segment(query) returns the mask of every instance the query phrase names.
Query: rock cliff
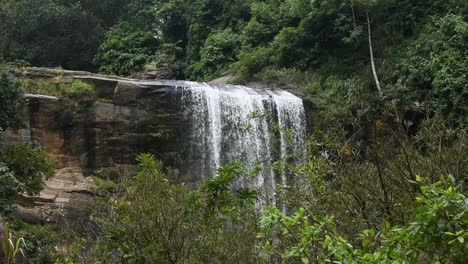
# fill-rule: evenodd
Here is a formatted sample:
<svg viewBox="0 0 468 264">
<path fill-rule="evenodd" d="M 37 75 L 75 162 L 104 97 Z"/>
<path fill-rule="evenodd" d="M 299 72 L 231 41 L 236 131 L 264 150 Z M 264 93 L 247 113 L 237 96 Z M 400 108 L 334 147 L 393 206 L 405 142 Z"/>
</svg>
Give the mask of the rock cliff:
<svg viewBox="0 0 468 264">
<path fill-rule="evenodd" d="M 26 106 L 24 117 L 24 124 L 21 128 L 7 131 L 2 136 L 6 144 L 25 143 L 44 149 L 57 160 L 58 168 L 55 177 L 47 181 L 46 187 L 38 196 L 32 197 L 24 195 L 20 197 L 16 216 L 25 220 L 36 223 L 55 223 L 64 219 L 75 222 L 85 220 L 92 205 L 93 197 L 92 180 L 91 176 L 96 170 L 105 168 L 115 171 L 135 163 L 135 158 L 138 153 L 151 152 L 169 165 L 176 166 L 181 152 L 180 143 L 183 130 L 183 114 L 179 108 L 180 100 L 176 82 L 143 81 L 98 75 L 82 72 L 35 68 L 30 68 L 25 71 L 17 73 L 19 77 L 36 78 L 74 78 L 93 84 L 96 89 L 98 100 L 79 112 L 68 110 L 61 99 L 53 96 L 25 94 Z"/>
</svg>

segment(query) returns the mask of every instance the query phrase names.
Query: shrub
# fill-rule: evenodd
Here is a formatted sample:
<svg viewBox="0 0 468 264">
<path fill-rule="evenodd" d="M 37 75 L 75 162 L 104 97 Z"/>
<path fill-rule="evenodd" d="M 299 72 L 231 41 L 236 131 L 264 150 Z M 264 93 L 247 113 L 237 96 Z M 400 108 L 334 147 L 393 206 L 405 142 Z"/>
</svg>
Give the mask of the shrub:
<svg viewBox="0 0 468 264">
<path fill-rule="evenodd" d="M 30 194 L 38 194 L 43 188 L 45 180 L 53 176 L 55 167 L 54 162 L 44 150 L 37 149 L 33 149 L 29 146 L 24 144 L 18 144 L 5 146 L 0 150 L 0 161 L 4 163 L 14 174 L 18 181 L 24 184 L 24 191 Z"/>
<path fill-rule="evenodd" d="M 172 183 L 167 179 L 161 163 L 155 160 L 153 156 L 146 154 L 138 157 L 141 169 L 136 176 L 128 181 L 123 182 L 124 193 L 115 195 L 109 202 L 105 210 L 106 214 L 100 215 L 98 223 L 104 228 L 106 235 L 102 238 L 102 242 L 95 250 L 98 259 L 108 259 L 111 255 L 116 262 L 139 263 L 252 263 L 254 254 L 255 221 L 254 206 L 255 194 L 244 189 L 236 192 L 231 189 L 234 180 L 239 177 L 241 171 L 239 165 L 233 165 L 220 169 L 219 176 L 204 183 L 202 188 L 195 190 L 188 185 Z"/>
<path fill-rule="evenodd" d="M 305 34 L 301 28 L 285 27 L 280 32 L 275 38 L 272 44 L 273 52 L 272 61 L 280 67 L 297 67 L 304 70 L 307 66 L 307 61 L 310 56 L 312 48 L 307 48 Z"/>
<path fill-rule="evenodd" d="M 242 51 L 240 52 L 238 61 L 232 65 L 232 70 L 238 74 L 240 80 L 246 80 L 250 78 L 267 66 L 271 63 L 271 56 L 272 52 L 273 52 L 271 48 L 264 47 L 260 47 L 255 49 Z"/>
<path fill-rule="evenodd" d="M 17 194 L 23 190 L 24 185 L 16 179 L 14 174 L 5 164 L 0 162 L 0 215 L 7 215 L 13 210 L 16 197 Z"/>
</svg>

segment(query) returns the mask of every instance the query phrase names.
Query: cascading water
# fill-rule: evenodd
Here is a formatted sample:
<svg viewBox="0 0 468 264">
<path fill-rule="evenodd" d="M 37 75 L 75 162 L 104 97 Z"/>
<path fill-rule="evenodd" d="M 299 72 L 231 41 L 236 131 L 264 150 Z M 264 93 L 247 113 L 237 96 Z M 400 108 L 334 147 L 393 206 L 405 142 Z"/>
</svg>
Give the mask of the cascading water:
<svg viewBox="0 0 468 264">
<path fill-rule="evenodd" d="M 183 87 L 183 105 L 189 121 L 188 161 L 190 168 L 190 172 L 195 179 L 202 180 L 216 175 L 217 168 L 235 161 L 239 161 L 246 167 L 251 169 L 258 166 L 263 168 L 257 177 L 250 181 L 244 181 L 236 184 L 240 186 L 247 185 L 264 190 L 265 198 L 265 203 L 274 204 L 274 192 L 277 183 L 286 184 L 286 176 L 284 171 L 276 176 L 272 164 L 278 160 L 294 161 L 305 153 L 306 123 L 306 116 L 302 100 L 296 96 L 286 91 L 279 91 L 257 90 L 243 86 L 225 85 L 213 85 L 204 83 L 184 82 Z"/>
</svg>

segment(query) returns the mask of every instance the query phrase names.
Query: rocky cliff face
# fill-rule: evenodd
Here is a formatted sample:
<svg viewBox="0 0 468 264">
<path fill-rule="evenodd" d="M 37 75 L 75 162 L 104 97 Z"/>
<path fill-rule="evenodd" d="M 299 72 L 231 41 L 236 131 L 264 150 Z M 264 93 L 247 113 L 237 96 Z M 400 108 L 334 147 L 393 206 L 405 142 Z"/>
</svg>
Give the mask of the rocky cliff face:
<svg viewBox="0 0 468 264">
<path fill-rule="evenodd" d="M 152 153 L 169 165 L 176 166 L 181 152 L 181 135 L 184 130 L 183 114 L 180 109 L 180 94 L 175 83 L 167 83 L 155 81 L 148 82 L 97 75 L 81 72 L 60 71 L 33 68 L 22 74 L 32 78 L 54 78 L 60 74 L 62 78 L 75 78 L 94 84 L 99 100 L 78 112 L 68 110 L 60 98 L 50 96 L 25 94 L 27 108 L 24 115 L 24 127 L 20 129 L 10 130 L 2 135 L 5 143 L 26 143 L 44 149 L 57 160 L 58 168 L 55 177 L 48 181 L 44 190 L 37 197 L 21 196 L 16 216 L 34 223 L 58 222 L 61 218 L 73 222 L 85 220 L 92 205 L 93 195 L 91 175 L 98 169 L 106 168 L 115 171 L 135 164 L 135 156 L 140 153 Z"/>
</svg>

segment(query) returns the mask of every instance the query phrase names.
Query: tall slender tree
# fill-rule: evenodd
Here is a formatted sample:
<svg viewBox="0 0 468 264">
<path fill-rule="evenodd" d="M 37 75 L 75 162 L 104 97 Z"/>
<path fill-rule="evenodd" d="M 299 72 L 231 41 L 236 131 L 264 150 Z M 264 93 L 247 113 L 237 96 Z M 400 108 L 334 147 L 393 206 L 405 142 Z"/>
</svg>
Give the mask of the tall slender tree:
<svg viewBox="0 0 468 264">
<path fill-rule="evenodd" d="M 379 97 L 381 98 L 383 97 L 383 93 L 378 75 L 376 67 L 374 52 L 373 42 L 372 37 L 372 22 L 370 13 L 372 12 L 372 9 L 376 8 L 381 1 L 382 0 L 352 0 L 351 4 L 353 13 L 353 22 L 355 17 L 354 6 L 364 10 L 365 14 L 367 30 L 368 42 L 369 50 L 369 54 L 374 81 L 378 91 Z"/>
</svg>

